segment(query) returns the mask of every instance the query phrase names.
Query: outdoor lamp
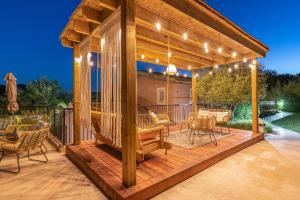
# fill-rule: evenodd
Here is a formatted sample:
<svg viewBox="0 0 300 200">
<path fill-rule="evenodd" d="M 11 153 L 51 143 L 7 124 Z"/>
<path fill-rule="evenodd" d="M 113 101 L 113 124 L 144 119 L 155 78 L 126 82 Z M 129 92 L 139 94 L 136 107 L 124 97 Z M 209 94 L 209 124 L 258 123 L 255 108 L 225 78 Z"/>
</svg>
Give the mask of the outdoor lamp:
<svg viewBox="0 0 300 200">
<path fill-rule="evenodd" d="M 176 66 L 173 64 L 169 64 L 167 68 L 167 73 L 170 75 L 175 75 L 177 72 Z"/>
</svg>

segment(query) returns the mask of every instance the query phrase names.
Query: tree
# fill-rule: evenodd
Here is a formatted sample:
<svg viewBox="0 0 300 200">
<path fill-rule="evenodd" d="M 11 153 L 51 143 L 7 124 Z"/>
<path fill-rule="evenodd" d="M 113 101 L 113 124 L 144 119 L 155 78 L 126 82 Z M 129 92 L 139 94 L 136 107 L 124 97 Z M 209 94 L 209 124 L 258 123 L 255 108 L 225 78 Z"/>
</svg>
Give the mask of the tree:
<svg viewBox="0 0 300 200">
<path fill-rule="evenodd" d="M 31 82 L 27 85 L 25 90 L 21 91 L 19 91 L 19 102 L 24 105 L 42 105 L 46 106 L 51 105 L 56 105 L 61 102 L 66 102 L 70 99 L 68 94 L 60 87 L 57 81 L 47 79 L 46 77 L 41 77 Z"/>
<path fill-rule="evenodd" d="M 235 68 L 231 65 L 225 65 L 216 70 L 211 74 L 207 72 L 202 73 L 200 77 L 197 81 L 197 92 L 199 97 L 201 101 L 208 102 L 211 104 L 228 105 L 235 105 L 243 103 L 248 103 L 251 98 L 251 69 L 246 65 L 240 65 L 239 69 L 233 70 Z M 259 69 L 259 92 L 260 98 L 264 98 L 266 89 L 265 76 L 261 72 L 263 71 Z M 229 68 L 231 68 L 232 72 L 228 72 Z"/>
</svg>

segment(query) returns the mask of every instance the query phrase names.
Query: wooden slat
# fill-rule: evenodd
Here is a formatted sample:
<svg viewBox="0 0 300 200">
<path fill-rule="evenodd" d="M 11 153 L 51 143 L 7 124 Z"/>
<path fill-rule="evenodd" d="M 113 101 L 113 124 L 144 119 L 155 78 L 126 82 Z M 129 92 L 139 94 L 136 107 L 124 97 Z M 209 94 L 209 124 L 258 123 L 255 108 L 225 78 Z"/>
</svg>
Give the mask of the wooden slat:
<svg viewBox="0 0 300 200">
<path fill-rule="evenodd" d="M 120 174 L 120 169 L 122 165 L 122 161 L 120 157 L 115 155 L 114 150 L 104 149 L 94 145 L 92 141 L 84 142 L 79 146 L 67 146 L 67 156 L 94 181 L 109 198 L 114 199 L 148 199 L 165 190 L 207 168 L 225 158 L 263 139 L 263 135 L 259 134 L 254 134 L 250 131 L 245 131 L 233 129 L 231 135 L 220 139 L 217 146 L 210 144 L 190 150 L 173 145 L 173 147 L 166 156 L 163 150 L 158 150 L 150 154 L 146 155 L 145 159 L 136 170 L 138 174 L 137 179 L 138 184 L 127 189 L 122 186 L 122 178 Z"/>
</svg>

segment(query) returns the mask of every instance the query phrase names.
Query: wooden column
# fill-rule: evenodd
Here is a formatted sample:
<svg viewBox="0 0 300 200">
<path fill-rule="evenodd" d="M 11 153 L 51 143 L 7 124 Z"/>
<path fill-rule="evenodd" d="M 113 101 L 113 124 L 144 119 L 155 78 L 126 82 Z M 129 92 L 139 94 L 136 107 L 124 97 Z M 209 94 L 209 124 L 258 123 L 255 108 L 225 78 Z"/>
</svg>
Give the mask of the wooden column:
<svg viewBox="0 0 300 200">
<path fill-rule="evenodd" d="M 81 130 L 80 123 L 81 125 L 80 114 L 80 105 L 81 101 L 80 94 L 81 90 L 80 71 L 80 63 L 78 60 L 79 57 L 80 59 L 80 50 L 79 46 L 75 45 L 73 49 L 74 65 L 73 68 L 73 114 L 73 135 L 74 145 L 79 145 L 81 141 L 81 136 L 80 132 Z"/>
<path fill-rule="evenodd" d="M 257 72 L 258 71 L 257 66 L 253 65 L 253 68 L 251 70 L 252 88 L 252 127 L 253 133 L 258 133 L 258 85 L 257 81 L 258 77 Z"/>
<path fill-rule="evenodd" d="M 136 84 L 137 80 L 136 71 L 136 39 L 135 16 L 135 0 L 124 0 L 121 4 L 121 34 L 122 48 L 121 50 L 122 68 L 122 112 L 122 178 L 123 183 L 127 188 L 136 184 L 136 127 L 137 97 Z"/>
<path fill-rule="evenodd" d="M 192 112 L 197 112 L 197 91 L 196 87 L 197 89 L 196 84 L 197 84 L 196 79 L 197 79 L 196 74 L 196 70 L 192 70 Z"/>
</svg>

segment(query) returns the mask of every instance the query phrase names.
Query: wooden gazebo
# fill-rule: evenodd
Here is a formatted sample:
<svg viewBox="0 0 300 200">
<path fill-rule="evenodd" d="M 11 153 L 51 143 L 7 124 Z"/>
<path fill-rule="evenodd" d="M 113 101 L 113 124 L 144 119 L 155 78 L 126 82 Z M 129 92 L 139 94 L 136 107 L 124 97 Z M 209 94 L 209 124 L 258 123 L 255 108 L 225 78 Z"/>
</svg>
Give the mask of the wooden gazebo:
<svg viewBox="0 0 300 200">
<path fill-rule="evenodd" d="M 74 108 L 74 145 L 79 145 L 81 141 L 81 128 L 80 106 L 82 99 L 82 85 L 90 86 L 90 82 L 81 82 L 80 63 L 75 61 L 80 57 L 80 47 L 88 42 L 91 52 L 101 54 L 101 27 L 116 11 L 121 12 L 121 49 L 122 91 L 121 95 L 122 101 L 122 179 L 125 186 L 130 187 L 136 184 L 136 161 L 135 157 L 136 117 L 137 108 L 136 95 L 136 61 L 141 61 L 168 66 L 169 62 L 168 54 L 172 51 L 172 63 L 178 68 L 192 70 L 192 98 L 193 110 L 197 110 L 196 77 L 196 70 L 207 67 L 218 65 L 242 62 L 249 62 L 252 66 L 252 98 L 253 120 L 253 133 L 258 133 L 258 105 L 257 82 L 257 68 L 253 61 L 260 57 L 265 57 L 268 51 L 268 47 L 242 29 L 201 0 L 126 0 L 122 1 L 116 0 L 82 0 L 71 16 L 69 21 L 62 33 L 60 39 L 63 46 L 73 48 L 74 54 L 74 71 L 73 92 L 74 98 L 73 102 Z"/>
</svg>

